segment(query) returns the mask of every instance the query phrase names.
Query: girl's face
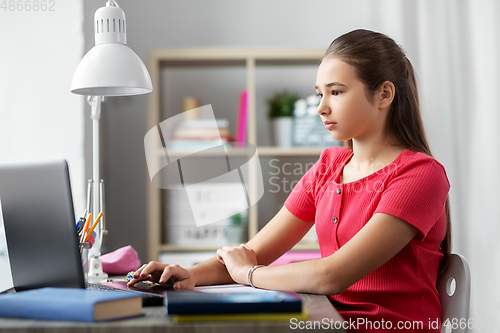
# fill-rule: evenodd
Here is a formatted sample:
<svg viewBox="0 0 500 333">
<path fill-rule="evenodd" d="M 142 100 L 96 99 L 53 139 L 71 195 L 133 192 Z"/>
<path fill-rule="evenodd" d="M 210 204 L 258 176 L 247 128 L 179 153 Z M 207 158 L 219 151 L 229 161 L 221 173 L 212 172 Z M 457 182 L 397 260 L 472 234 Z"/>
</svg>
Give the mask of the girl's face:
<svg viewBox="0 0 500 333">
<path fill-rule="evenodd" d="M 317 75 L 316 88 L 318 95 L 322 98 L 317 111 L 326 127 L 330 132 L 334 139 L 342 141 L 352 139 L 357 139 L 361 140 L 377 134 L 383 128 L 384 118 L 375 100 L 368 99 L 364 83 L 358 79 L 354 67 L 336 58 L 328 58 L 323 60 L 318 69 Z"/>
</svg>

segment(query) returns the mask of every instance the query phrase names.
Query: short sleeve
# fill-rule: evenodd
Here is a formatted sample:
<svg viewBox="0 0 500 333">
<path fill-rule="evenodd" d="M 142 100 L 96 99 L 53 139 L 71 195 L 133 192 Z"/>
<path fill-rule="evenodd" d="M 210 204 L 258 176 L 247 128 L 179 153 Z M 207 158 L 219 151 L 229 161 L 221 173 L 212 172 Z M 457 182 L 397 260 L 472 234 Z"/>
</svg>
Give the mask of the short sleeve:
<svg viewBox="0 0 500 333">
<path fill-rule="evenodd" d="M 295 216 L 305 221 L 314 222 L 316 213 L 316 190 L 318 186 L 319 179 L 318 175 L 323 175 L 327 172 L 323 170 L 328 164 L 326 161 L 328 157 L 327 149 L 322 153 L 319 159 L 303 176 L 295 186 L 283 205 Z"/>
<path fill-rule="evenodd" d="M 416 227 L 422 234 L 424 239 L 437 220 L 443 215 L 446 200 L 450 186 L 443 166 L 431 157 L 418 153 L 419 156 L 408 162 L 402 165 L 398 165 L 399 170 L 395 170 L 395 175 L 388 183 L 383 193 L 376 209 L 374 213 L 386 213 L 397 217 Z"/>
</svg>

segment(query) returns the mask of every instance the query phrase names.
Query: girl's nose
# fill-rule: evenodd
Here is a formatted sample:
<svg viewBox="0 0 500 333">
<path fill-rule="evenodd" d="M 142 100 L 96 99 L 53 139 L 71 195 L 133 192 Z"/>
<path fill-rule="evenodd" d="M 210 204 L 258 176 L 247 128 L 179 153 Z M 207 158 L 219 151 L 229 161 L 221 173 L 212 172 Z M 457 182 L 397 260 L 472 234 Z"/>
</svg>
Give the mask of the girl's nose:
<svg viewBox="0 0 500 333">
<path fill-rule="evenodd" d="M 326 116 L 330 114 L 331 112 L 330 108 L 329 107 L 325 102 L 325 100 L 323 97 L 320 101 L 320 104 L 318 105 L 317 112 L 320 116 Z"/>
</svg>

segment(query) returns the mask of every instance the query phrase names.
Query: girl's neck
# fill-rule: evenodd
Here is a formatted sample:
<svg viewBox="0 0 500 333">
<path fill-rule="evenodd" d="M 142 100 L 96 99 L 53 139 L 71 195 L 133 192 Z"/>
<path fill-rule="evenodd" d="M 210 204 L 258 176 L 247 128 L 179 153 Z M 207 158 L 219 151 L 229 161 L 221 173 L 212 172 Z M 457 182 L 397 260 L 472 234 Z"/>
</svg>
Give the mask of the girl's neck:
<svg viewBox="0 0 500 333">
<path fill-rule="evenodd" d="M 368 175 L 381 169 L 393 162 L 401 153 L 404 149 L 403 147 L 391 145 L 385 141 L 383 142 L 373 142 L 370 144 L 364 144 L 361 142 L 353 140 L 353 155 L 343 168 L 342 177 L 342 182 L 345 183 L 351 182 L 362 178 L 368 176 Z"/>
<path fill-rule="evenodd" d="M 381 165 L 385 165 L 389 164 L 393 161 L 400 155 L 404 148 L 400 146 L 391 145 L 385 138 L 380 140 L 365 142 L 353 139 L 352 143 L 353 155 L 349 163 L 352 165 L 370 165 L 374 164 Z"/>
</svg>

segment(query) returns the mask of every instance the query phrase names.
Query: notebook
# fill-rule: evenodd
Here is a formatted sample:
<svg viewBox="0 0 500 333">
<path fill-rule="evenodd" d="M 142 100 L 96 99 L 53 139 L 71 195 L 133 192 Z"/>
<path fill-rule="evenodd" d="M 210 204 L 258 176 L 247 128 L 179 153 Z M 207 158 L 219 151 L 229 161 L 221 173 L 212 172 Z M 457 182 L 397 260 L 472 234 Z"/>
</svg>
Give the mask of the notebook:
<svg viewBox="0 0 500 333">
<path fill-rule="evenodd" d="M 0 292 L 11 292 L 46 287 L 85 288 L 85 284 L 78 242 L 67 161 L 63 161 L 23 164 L 0 165 L 0 204 L 4 227 L 13 285 L 10 290 L 0 290 Z M 92 285 L 90 289 L 103 289 L 121 292 L 140 293 L 143 298 L 143 305 L 162 305 L 164 287 L 143 283 L 133 288 L 127 288 L 126 283 L 105 283 Z"/>
<path fill-rule="evenodd" d="M 215 288 L 208 291 L 200 288 L 192 291 L 167 291 L 164 310 L 166 314 L 181 315 L 233 314 L 280 313 L 302 313 L 302 297 L 296 293 L 267 290 L 257 290 L 257 292 L 249 292 L 248 288 L 235 286 L 236 292 L 232 292 L 228 289 L 222 288 Z"/>
</svg>

